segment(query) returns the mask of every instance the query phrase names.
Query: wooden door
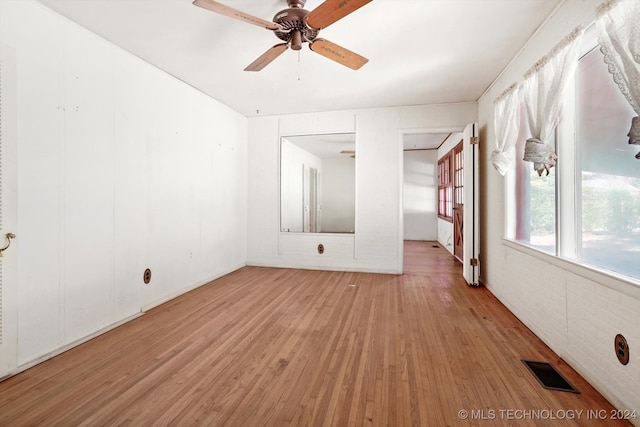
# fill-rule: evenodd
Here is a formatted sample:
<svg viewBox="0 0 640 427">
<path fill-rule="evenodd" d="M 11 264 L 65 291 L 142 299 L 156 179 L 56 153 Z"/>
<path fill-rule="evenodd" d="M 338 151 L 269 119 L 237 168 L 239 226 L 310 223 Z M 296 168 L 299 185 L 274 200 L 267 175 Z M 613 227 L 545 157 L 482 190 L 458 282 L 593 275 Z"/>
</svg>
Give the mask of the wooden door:
<svg viewBox="0 0 640 427">
<path fill-rule="evenodd" d="M 454 247 L 454 256 L 462 263 L 464 252 L 464 160 L 463 141 L 460 141 L 453 151 L 453 205 Z"/>
</svg>

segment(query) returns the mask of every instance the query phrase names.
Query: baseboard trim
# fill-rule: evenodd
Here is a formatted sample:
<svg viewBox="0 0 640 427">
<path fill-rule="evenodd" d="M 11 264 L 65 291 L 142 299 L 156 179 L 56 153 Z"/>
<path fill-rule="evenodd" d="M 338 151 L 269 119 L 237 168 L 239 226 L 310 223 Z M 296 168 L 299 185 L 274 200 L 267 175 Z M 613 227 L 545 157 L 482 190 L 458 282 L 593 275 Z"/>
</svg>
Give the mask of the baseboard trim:
<svg viewBox="0 0 640 427">
<path fill-rule="evenodd" d="M 354 272 L 357 273 L 369 273 L 384 274 L 399 275 L 403 274 L 402 271 L 387 269 L 363 268 L 350 268 L 323 266 L 316 266 L 284 265 L 276 265 L 269 263 L 250 262 L 246 265 L 249 267 L 274 268 L 288 269 L 301 270 L 324 271 Z"/>
<path fill-rule="evenodd" d="M 87 342 L 128 322 L 144 315 L 143 311 L 127 317 L 108 326 L 77 340 L 62 346 L 57 349 L 36 358 L 23 364 L 19 365 L 16 369 L 0 379 L 2 381 L 37 365 L 61 354 L 71 349 Z"/>
<path fill-rule="evenodd" d="M 198 282 L 193 285 L 183 288 L 175 292 L 169 294 L 163 297 L 148 304 L 142 306 L 141 310 L 143 313 L 148 311 L 163 304 L 172 300 L 184 294 L 200 287 L 235 271 L 241 268 L 246 266 L 246 264 L 240 264 L 228 269 L 223 271 L 211 277 Z"/>
<path fill-rule="evenodd" d="M 245 264 L 239 264 L 212 277 L 199 282 L 194 285 L 186 287 L 176 292 L 170 294 L 149 304 L 142 306 L 139 312 L 124 318 L 92 333 L 84 337 L 62 346 L 54 350 L 25 363 L 20 365 L 6 375 L 0 378 L 0 381 L 5 380 L 28 369 L 59 355 L 73 348 L 85 343 L 130 321 L 142 316 L 148 311 L 181 295 L 237 270 L 247 265 Z"/>
</svg>

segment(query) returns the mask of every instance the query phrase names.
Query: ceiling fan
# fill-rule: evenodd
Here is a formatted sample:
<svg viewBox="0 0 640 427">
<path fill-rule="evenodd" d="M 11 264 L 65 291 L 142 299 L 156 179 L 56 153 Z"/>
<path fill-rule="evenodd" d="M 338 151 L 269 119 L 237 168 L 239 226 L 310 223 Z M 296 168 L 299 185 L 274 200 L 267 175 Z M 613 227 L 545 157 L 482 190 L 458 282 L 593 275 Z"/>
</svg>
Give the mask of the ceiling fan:
<svg viewBox="0 0 640 427">
<path fill-rule="evenodd" d="M 275 15 L 272 22 L 265 20 L 238 10 L 213 0 L 194 0 L 193 4 L 202 8 L 273 31 L 284 42 L 273 46 L 244 69 L 244 71 L 260 71 L 290 47 L 294 50 L 300 50 L 303 43 L 309 43 L 310 50 L 352 69 L 357 70 L 366 63 L 368 59 L 334 43 L 322 38 L 318 38 L 319 31 L 367 4 L 373 0 L 326 0 L 312 11 L 304 10 L 305 0 L 287 0 L 289 8 L 282 10 Z"/>
</svg>

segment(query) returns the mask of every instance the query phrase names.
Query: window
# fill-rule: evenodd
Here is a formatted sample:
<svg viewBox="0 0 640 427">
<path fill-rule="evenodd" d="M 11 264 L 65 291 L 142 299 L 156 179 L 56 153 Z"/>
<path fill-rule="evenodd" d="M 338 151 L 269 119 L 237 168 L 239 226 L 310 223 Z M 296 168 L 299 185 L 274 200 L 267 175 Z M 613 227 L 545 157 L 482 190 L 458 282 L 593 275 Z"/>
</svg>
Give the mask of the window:
<svg viewBox="0 0 640 427">
<path fill-rule="evenodd" d="M 452 221 L 453 213 L 453 194 L 452 171 L 452 155 L 450 151 L 438 161 L 438 216 L 449 221 Z"/>
<path fill-rule="evenodd" d="M 453 151 L 453 203 L 455 207 L 464 204 L 464 160 L 463 143 L 461 140 Z"/>
<path fill-rule="evenodd" d="M 629 145 L 627 134 L 635 113 L 616 86 L 599 49 L 594 48 L 580 59 L 576 73 L 574 86 L 567 97 L 561 121 L 551 145 L 555 144 L 558 155 L 558 167 L 552 168 L 549 175 L 538 176 L 530 163 L 521 161 L 525 140 L 530 134 L 523 119 L 518 139 L 515 177 L 509 188 L 513 195 L 509 211 L 513 221 L 508 236 L 524 244 L 547 253 L 571 259 L 584 265 L 640 279 L 640 264 L 636 261 L 640 250 L 640 161 L 635 158 L 637 146 Z"/>
<path fill-rule="evenodd" d="M 533 168 L 533 163 L 519 160 L 516 167 L 517 183 L 515 190 L 516 194 L 516 213 L 517 217 L 516 240 L 551 254 L 556 254 L 556 168 L 551 168 L 547 176 L 544 172 L 541 177 Z M 521 113 L 520 131 L 516 148 L 516 153 L 523 153 L 526 140 L 529 134 L 528 124 Z M 550 145 L 555 146 L 555 141 L 547 141 Z"/>
<path fill-rule="evenodd" d="M 608 71 L 599 49 L 594 49 L 581 59 L 578 66 L 576 80 L 576 138 L 577 160 L 576 171 L 578 215 L 580 228 L 577 232 L 577 258 L 585 263 L 604 268 L 640 279 L 640 264 L 637 258 L 640 251 L 640 162 L 634 157 L 638 146 L 629 145 L 627 136 L 634 111 L 621 94 Z"/>
</svg>

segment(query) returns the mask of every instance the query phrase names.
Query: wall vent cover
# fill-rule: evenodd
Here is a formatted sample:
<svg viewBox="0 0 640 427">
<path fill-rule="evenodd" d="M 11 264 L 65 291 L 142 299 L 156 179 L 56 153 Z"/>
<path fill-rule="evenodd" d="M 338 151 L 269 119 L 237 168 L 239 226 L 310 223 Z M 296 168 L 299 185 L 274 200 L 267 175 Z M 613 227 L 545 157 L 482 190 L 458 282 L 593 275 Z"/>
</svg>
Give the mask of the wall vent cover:
<svg viewBox="0 0 640 427">
<path fill-rule="evenodd" d="M 536 378 L 543 387 L 548 389 L 575 393 L 579 394 L 580 392 L 572 385 L 550 364 L 546 362 L 542 362 L 522 360 L 522 361 L 529 370 Z"/>
</svg>

